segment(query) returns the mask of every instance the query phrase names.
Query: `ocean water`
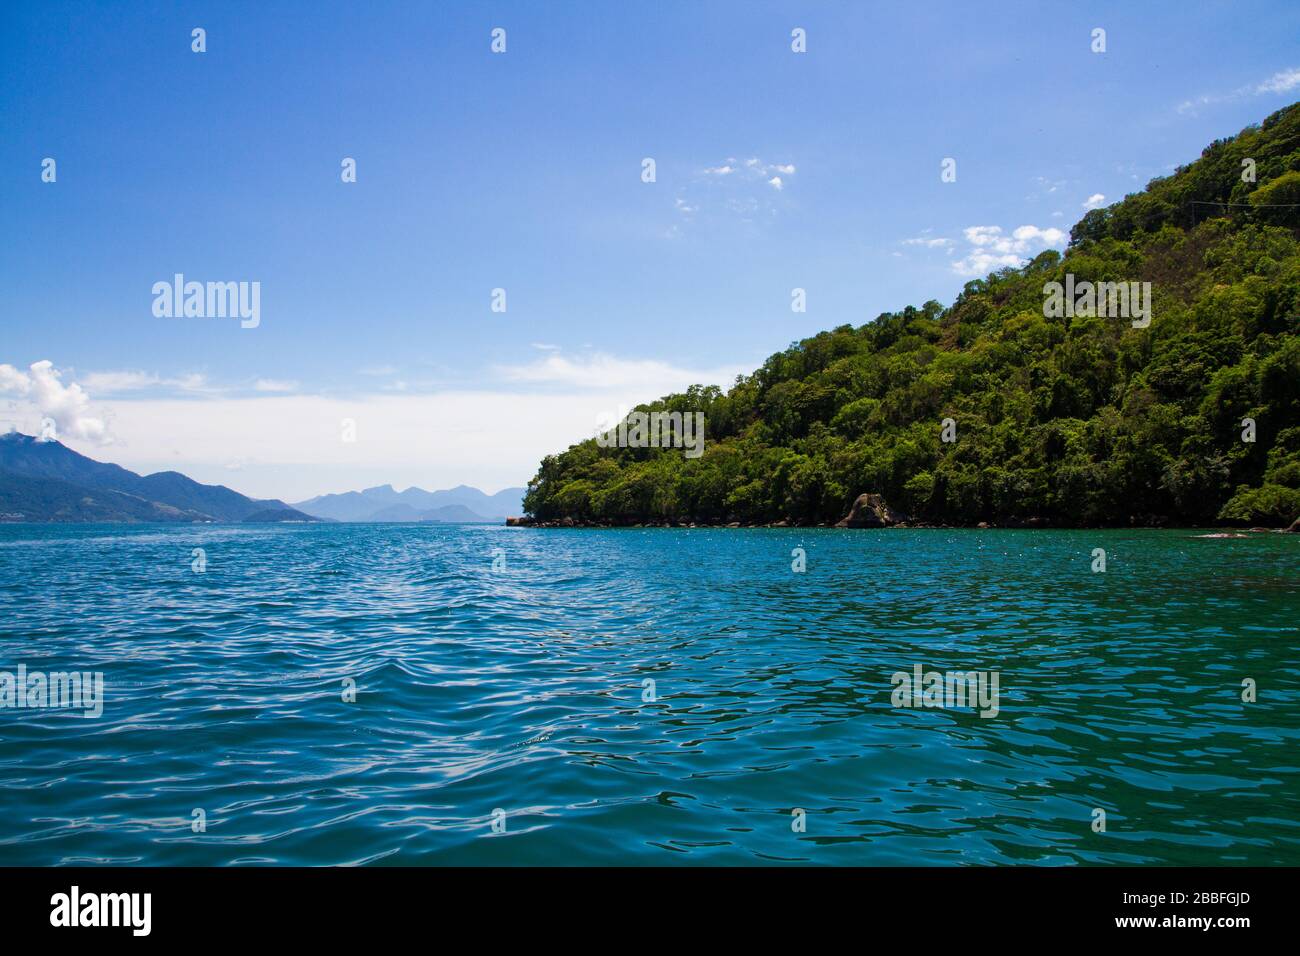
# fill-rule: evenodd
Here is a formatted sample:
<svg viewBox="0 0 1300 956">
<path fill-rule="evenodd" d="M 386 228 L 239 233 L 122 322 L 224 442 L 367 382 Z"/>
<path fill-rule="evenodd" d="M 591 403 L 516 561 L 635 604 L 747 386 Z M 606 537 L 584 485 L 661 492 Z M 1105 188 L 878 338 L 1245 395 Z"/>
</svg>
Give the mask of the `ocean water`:
<svg viewBox="0 0 1300 956">
<path fill-rule="evenodd" d="M 102 715 L 54 707 L 0 709 L 0 864 L 263 864 L 1300 864 L 1300 535 L 1205 540 L 1188 531 L 700 529 L 554 530 L 394 525 L 202 526 L 0 526 L 0 672 L 103 672 Z M 922 670 L 997 672 L 997 715 L 962 707 L 893 707 L 894 673 Z M 1093 573 L 1093 548 L 1106 549 L 1106 573 Z M 1242 702 L 1244 680 L 1255 681 L 1257 701 Z M 794 572 L 794 548 L 803 548 L 807 570 Z"/>
</svg>

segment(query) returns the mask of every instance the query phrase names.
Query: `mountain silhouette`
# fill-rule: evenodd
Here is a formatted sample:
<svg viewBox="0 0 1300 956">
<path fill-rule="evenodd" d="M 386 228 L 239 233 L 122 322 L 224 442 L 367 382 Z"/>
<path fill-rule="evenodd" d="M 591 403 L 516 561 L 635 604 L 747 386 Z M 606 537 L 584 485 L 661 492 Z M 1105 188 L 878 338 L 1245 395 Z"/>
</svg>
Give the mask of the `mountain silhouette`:
<svg viewBox="0 0 1300 956">
<path fill-rule="evenodd" d="M 40 522 L 186 521 L 207 522 L 286 521 L 311 521 L 317 519 L 290 507 L 281 501 L 252 499 L 223 486 L 201 484 L 174 470 L 142 476 L 112 463 L 99 462 L 75 452 L 56 440 L 44 440 L 16 432 L 0 435 L 0 519 Z"/>
</svg>

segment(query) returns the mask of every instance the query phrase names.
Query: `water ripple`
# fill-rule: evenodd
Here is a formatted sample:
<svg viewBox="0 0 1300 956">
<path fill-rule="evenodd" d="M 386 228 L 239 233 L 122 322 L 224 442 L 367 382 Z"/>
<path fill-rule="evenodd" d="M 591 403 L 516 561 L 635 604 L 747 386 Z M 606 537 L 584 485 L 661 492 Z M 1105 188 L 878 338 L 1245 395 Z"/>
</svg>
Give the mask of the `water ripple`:
<svg viewBox="0 0 1300 956">
<path fill-rule="evenodd" d="M 0 525 L 0 671 L 103 671 L 106 686 L 102 717 L 61 709 L 0 708 L 0 863 L 93 865 L 789 863 L 848 864 L 1300 864 L 1300 792 L 1294 746 L 1300 738 L 1300 537 L 1277 535 L 1197 540 L 1192 532 L 836 531 L 810 529 L 542 530 L 391 525 L 138 527 Z M 999 672 L 999 713 L 891 707 L 892 673 L 924 670 Z M 1107 573 L 1090 572 L 1092 548 L 1107 549 Z M 807 572 L 791 571 L 792 548 L 806 549 Z M 206 572 L 190 570 L 194 547 L 206 550 Z M 1258 701 L 1242 702 L 1243 679 L 1257 682 Z M 1095 810 L 1106 811 L 1106 832 L 1092 830 Z"/>
</svg>

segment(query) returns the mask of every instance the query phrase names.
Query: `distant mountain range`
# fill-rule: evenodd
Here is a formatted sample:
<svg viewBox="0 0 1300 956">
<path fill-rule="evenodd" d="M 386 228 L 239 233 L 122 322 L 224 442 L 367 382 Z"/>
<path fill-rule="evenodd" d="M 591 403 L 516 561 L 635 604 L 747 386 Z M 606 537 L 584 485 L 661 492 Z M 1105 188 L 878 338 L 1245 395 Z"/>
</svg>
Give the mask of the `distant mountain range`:
<svg viewBox="0 0 1300 956">
<path fill-rule="evenodd" d="M 319 518 L 344 522 L 391 522 L 498 523 L 508 516 L 520 514 L 525 488 L 507 488 L 491 496 L 475 488 L 463 485 L 448 490 L 430 491 L 414 487 L 398 492 L 389 484 L 357 491 L 319 496 L 293 505 L 296 509 Z"/>
<path fill-rule="evenodd" d="M 40 522 L 254 522 L 315 521 L 315 517 L 293 509 L 281 501 L 252 499 L 223 486 L 201 484 L 175 471 L 142 476 L 113 464 L 99 462 L 82 455 L 53 440 L 41 440 L 16 432 L 0 435 L 0 520 Z"/>
<path fill-rule="evenodd" d="M 201 484 L 173 470 L 142 476 L 117 465 L 96 461 L 72 450 L 57 441 L 46 441 L 15 432 L 0 435 L 0 521 L 57 522 L 277 522 L 290 521 L 500 523 L 506 516 L 520 514 L 524 488 L 509 488 L 491 496 L 467 486 L 432 492 L 413 487 L 399 493 L 388 484 L 355 492 L 319 496 L 294 506 L 275 499 L 252 499 L 223 486 Z"/>
</svg>

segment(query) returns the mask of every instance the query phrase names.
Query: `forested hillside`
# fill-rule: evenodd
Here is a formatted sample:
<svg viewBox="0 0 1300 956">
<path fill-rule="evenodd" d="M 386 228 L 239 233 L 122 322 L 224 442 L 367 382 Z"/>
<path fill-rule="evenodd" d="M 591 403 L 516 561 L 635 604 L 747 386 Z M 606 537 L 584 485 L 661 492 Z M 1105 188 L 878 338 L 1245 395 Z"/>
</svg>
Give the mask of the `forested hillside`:
<svg viewBox="0 0 1300 956">
<path fill-rule="evenodd" d="M 829 523 L 842 518 L 857 494 L 876 491 L 918 520 L 951 524 L 1044 522 L 1058 525 L 1203 524 L 1218 522 L 1285 525 L 1300 516 L 1300 103 L 1231 138 L 1212 143 L 1199 159 L 1109 208 L 1091 211 L 1074 227 L 1066 255 L 1049 249 L 1022 268 L 1009 268 L 968 284 L 949 308 L 934 301 L 883 315 L 860 327 L 843 326 L 794 344 L 728 390 L 696 387 L 640 408 L 706 413 L 705 453 L 694 460 L 671 448 L 601 448 L 591 439 L 544 459 L 525 496 L 525 509 L 537 519 L 620 524 L 652 522 Z M 1070 274 L 1078 281 L 1151 282 L 1153 307 L 1150 327 L 1136 328 L 1122 318 L 1044 316 L 1044 285 Z M 939 440 L 945 417 L 956 421 L 956 442 Z M 1244 418 L 1255 421 L 1255 442 L 1243 441 Z M 1254 182 L 1243 180 L 1246 159 L 1254 160 Z"/>
</svg>

